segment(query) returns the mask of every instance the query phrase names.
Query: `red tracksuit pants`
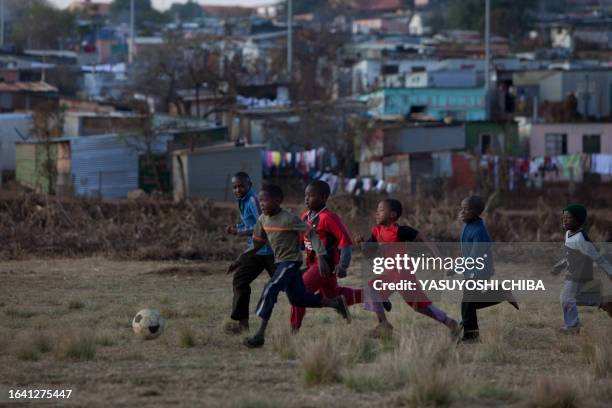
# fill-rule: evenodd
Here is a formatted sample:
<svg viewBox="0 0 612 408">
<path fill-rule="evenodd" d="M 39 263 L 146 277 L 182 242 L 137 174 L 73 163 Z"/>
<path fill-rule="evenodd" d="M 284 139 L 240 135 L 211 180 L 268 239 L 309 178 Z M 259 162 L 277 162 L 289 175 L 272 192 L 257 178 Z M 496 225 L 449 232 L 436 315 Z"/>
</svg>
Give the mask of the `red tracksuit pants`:
<svg viewBox="0 0 612 408">
<path fill-rule="evenodd" d="M 317 262 L 308 267 L 306 271 L 302 276 L 307 291 L 315 293 L 318 292 L 325 298 L 333 298 L 343 294 L 348 305 L 358 304 L 362 302 L 362 290 L 338 286 L 337 277 L 333 275 L 326 277 L 321 276 Z M 301 327 L 302 321 L 306 313 L 306 309 L 302 307 L 291 306 L 290 322 L 291 326 L 295 331 Z"/>
</svg>

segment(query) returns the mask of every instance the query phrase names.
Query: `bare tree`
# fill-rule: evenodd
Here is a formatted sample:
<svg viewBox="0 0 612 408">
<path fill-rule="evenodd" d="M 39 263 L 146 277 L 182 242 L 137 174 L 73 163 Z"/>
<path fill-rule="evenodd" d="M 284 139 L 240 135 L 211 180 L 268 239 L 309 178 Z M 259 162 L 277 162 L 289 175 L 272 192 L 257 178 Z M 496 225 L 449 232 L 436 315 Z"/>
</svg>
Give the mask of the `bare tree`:
<svg viewBox="0 0 612 408">
<path fill-rule="evenodd" d="M 54 194 L 57 177 L 57 160 L 58 150 L 53 148 L 53 139 L 57 138 L 62 136 L 64 123 L 65 112 L 64 108 L 52 102 L 40 104 L 35 108 L 32 114 L 32 136 L 43 143 L 44 149 L 44 157 L 39 169 L 37 162 L 35 171 L 40 170 L 47 183 L 46 190 L 47 194 Z"/>
<path fill-rule="evenodd" d="M 139 68 L 135 71 L 133 91 L 158 97 L 167 106 L 173 106 L 179 116 L 187 116 L 191 114 L 185 105 L 181 91 L 195 92 L 196 117 L 205 118 L 233 104 L 236 84 L 240 80 L 238 72 L 233 70 L 236 63 L 234 59 L 229 61 L 223 57 L 222 50 L 216 45 L 218 38 L 209 36 L 202 36 L 187 39 L 172 35 L 163 45 L 147 51 L 138 57 Z M 204 95 L 211 97 L 212 106 L 204 111 L 201 110 L 201 102 Z"/>
</svg>

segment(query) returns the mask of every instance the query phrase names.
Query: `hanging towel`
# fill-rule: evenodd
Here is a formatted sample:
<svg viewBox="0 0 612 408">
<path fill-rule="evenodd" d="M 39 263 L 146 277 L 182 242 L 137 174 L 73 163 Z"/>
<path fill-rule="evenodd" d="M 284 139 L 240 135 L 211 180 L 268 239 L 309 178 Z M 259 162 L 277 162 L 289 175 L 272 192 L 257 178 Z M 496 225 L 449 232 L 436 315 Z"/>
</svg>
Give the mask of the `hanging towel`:
<svg viewBox="0 0 612 408">
<path fill-rule="evenodd" d="M 272 151 L 272 164 L 277 167 L 279 167 L 281 163 L 281 153 L 278 151 Z"/>
<path fill-rule="evenodd" d="M 532 158 L 529 164 L 529 173 L 532 175 L 539 173 L 540 169 L 540 167 L 542 167 L 544 163 L 544 157 L 535 157 L 533 158 Z"/>
<path fill-rule="evenodd" d="M 563 178 L 567 180 L 578 181 L 582 181 L 582 170 L 581 159 L 580 154 L 575 154 L 571 155 L 555 156 L 556 161 L 561 168 L 561 173 Z"/>
<path fill-rule="evenodd" d="M 593 154 L 591 158 L 591 172 L 596 173 L 602 175 L 612 175 L 612 154 Z"/>
<path fill-rule="evenodd" d="M 352 178 L 348 180 L 347 181 L 346 186 L 345 188 L 348 193 L 353 193 L 353 192 L 355 189 L 357 183 L 357 179 L 356 178 Z"/>
</svg>

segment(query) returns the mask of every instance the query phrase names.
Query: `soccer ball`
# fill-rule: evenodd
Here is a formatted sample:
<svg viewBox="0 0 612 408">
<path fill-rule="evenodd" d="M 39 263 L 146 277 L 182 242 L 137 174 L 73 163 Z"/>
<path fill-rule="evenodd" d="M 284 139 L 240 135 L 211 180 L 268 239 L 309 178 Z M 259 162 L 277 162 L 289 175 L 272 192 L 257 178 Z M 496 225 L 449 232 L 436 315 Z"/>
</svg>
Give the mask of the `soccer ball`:
<svg viewBox="0 0 612 408">
<path fill-rule="evenodd" d="M 145 340 L 155 339 L 161 335 L 165 326 L 165 322 L 157 310 L 147 309 L 143 309 L 136 314 L 132 323 L 132 327 L 135 334 Z"/>
</svg>

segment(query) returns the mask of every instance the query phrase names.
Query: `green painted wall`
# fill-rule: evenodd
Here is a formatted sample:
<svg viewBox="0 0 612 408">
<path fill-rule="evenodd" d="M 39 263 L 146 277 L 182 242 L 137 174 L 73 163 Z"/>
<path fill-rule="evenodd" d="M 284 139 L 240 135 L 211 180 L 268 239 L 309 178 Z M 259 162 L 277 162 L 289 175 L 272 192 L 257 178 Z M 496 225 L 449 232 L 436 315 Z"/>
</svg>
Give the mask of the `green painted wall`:
<svg viewBox="0 0 612 408">
<path fill-rule="evenodd" d="M 56 143 L 49 144 L 47 154 L 47 146 L 43 144 L 20 144 L 16 144 L 16 181 L 23 185 L 33 189 L 38 192 L 43 193 L 49 193 L 49 184 L 48 179 L 49 175 L 45 165 L 48 155 L 53 164 L 55 171 L 57 171 L 57 151 L 58 147 Z M 50 188 L 55 189 L 54 184 Z"/>
<path fill-rule="evenodd" d="M 480 135 L 485 134 L 495 135 L 502 134 L 503 136 L 503 152 L 499 152 L 508 155 L 516 155 L 521 154 L 518 132 L 518 125 L 514 123 L 477 122 L 465 122 L 466 142 L 466 149 L 471 152 L 478 154 L 480 154 Z"/>
</svg>

